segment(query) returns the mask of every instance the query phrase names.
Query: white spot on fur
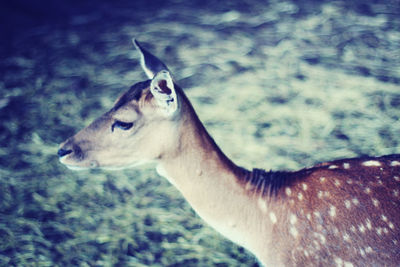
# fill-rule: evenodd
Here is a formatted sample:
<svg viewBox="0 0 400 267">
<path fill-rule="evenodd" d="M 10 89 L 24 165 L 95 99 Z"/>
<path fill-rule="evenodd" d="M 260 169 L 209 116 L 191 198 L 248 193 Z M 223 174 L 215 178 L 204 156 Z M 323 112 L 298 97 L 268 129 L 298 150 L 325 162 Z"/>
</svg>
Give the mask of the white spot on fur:
<svg viewBox="0 0 400 267">
<path fill-rule="evenodd" d="M 334 260 L 336 264 L 337 267 L 342 267 L 343 265 L 343 260 L 340 258 L 336 257 Z"/>
<path fill-rule="evenodd" d="M 357 198 L 353 198 L 355 199 L 352 199 L 352 201 L 354 205 L 358 205 L 359 204 L 359 200 Z"/>
<path fill-rule="evenodd" d="M 327 168 L 332 169 L 336 169 L 339 167 L 336 165 L 331 165 Z"/>
<path fill-rule="evenodd" d="M 366 194 L 370 194 L 371 193 L 371 189 L 368 187 L 366 187 L 364 191 Z"/>
<path fill-rule="evenodd" d="M 353 264 L 350 262 L 344 262 L 344 267 L 353 267 Z"/>
<path fill-rule="evenodd" d="M 339 229 L 337 227 L 333 227 L 333 229 L 334 235 L 339 236 Z"/>
<path fill-rule="evenodd" d="M 400 162 L 398 161 L 392 161 L 390 165 L 391 166 L 400 166 Z"/>
<path fill-rule="evenodd" d="M 365 252 L 368 253 L 372 253 L 373 251 L 373 250 L 369 245 L 366 249 L 365 247 Z"/>
<path fill-rule="evenodd" d="M 365 252 L 364 249 L 360 248 L 360 255 L 364 257 L 365 256 Z"/>
<path fill-rule="evenodd" d="M 400 181 L 400 178 L 398 176 L 394 176 L 395 181 Z"/>
<path fill-rule="evenodd" d="M 269 215 L 269 217 L 271 221 L 273 224 L 277 223 L 277 218 L 275 214 L 276 213 L 270 212 Z"/>
<path fill-rule="evenodd" d="M 367 226 L 368 230 L 371 230 L 372 229 L 372 225 L 370 220 L 368 218 L 366 221 L 366 228 Z"/>
<path fill-rule="evenodd" d="M 346 232 L 343 236 L 343 240 L 346 241 L 350 241 L 350 237 Z"/>
<path fill-rule="evenodd" d="M 394 224 L 391 222 L 388 223 L 389 228 L 394 229 Z"/>
<path fill-rule="evenodd" d="M 321 244 L 325 244 L 326 243 L 326 239 L 324 235 L 322 234 L 318 234 L 318 236 L 321 242 Z"/>
<path fill-rule="evenodd" d="M 302 193 L 298 193 L 298 199 L 301 201 L 303 198 L 303 194 Z"/>
<path fill-rule="evenodd" d="M 286 187 L 285 190 L 286 195 L 289 196 L 291 195 L 291 189 L 288 187 Z"/>
<path fill-rule="evenodd" d="M 317 240 L 313 240 L 314 245 L 314 249 L 319 250 L 320 250 L 320 245 Z"/>
<path fill-rule="evenodd" d="M 311 214 L 309 212 L 306 216 L 307 219 L 310 220 L 311 220 Z"/>
<path fill-rule="evenodd" d="M 350 229 L 352 232 L 356 232 L 356 228 L 353 224 L 350 228 Z"/>
<path fill-rule="evenodd" d="M 363 224 L 360 224 L 358 227 L 359 231 L 362 233 L 364 233 L 366 229 Z"/>
<path fill-rule="evenodd" d="M 339 187 L 341 184 L 339 180 L 337 179 L 336 178 L 334 182 L 335 186 Z"/>
<path fill-rule="evenodd" d="M 377 234 L 380 235 L 382 234 L 382 228 L 381 227 L 377 227 L 376 230 Z"/>
<path fill-rule="evenodd" d="M 344 203 L 346 208 L 349 209 L 351 208 L 351 202 L 349 200 L 345 200 Z"/>
<path fill-rule="evenodd" d="M 320 177 L 320 181 L 321 183 L 325 182 L 326 178 L 324 177 Z"/>
<path fill-rule="evenodd" d="M 319 191 L 317 195 L 318 198 L 321 199 L 322 199 L 323 195 L 323 191 Z"/>
<path fill-rule="evenodd" d="M 379 205 L 379 201 L 377 199 L 373 198 L 372 199 L 373 205 L 376 207 L 380 206 Z"/>
<path fill-rule="evenodd" d="M 335 217 L 336 215 L 336 207 L 334 206 L 330 206 L 329 214 L 331 217 Z"/>
<path fill-rule="evenodd" d="M 381 166 L 381 163 L 379 161 L 373 160 L 368 160 L 370 161 L 366 161 L 362 163 L 363 166 L 370 167 L 377 167 Z"/>
<path fill-rule="evenodd" d="M 386 234 L 390 233 L 389 232 L 387 228 L 385 228 L 387 227 L 383 228 L 383 232 Z"/>
<path fill-rule="evenodd" d="M 387 217 L 386 216 L 382 214 L 381 217 L 382 220 L 386 222 L 387 222 Z"/>
<path fill-rule="evenodd" d="M 297 220 L 297 216 L 293 214 L 291 214 L 290 217 L 290 222 L 292 225 L 296 224 Z"/>
<path fill-rule="evenodd" d="M 349 169 L 350 168 L 350 164 L 348 163 L 343 163 L 343 168 L 345 169 Z"/>
<path fill-rule="evenodd" d="M 306 191 L 308 187 L 306 183 L 302 183 L 302 188 L 305 192 Z"/>
<path fill-rule="evenodd" d="M 289 231 L 292 236 L 296 238 L 298 236 L 298 232 L 296 228 L 292 226 L 291 228 L 290 226 L 290 231 Z"/>
<path fill-rule="evenodd" d="M 353 182 L 353 180 L 349 179 L 347 181 L 348 184 L 352 184 Z"/>
<path fill-rule="evenodd" d="M 395 189 L 393 191 L 393 195 L 396 197 L 400 196 L 399 195 L 399 191 Z"/>
</svg>

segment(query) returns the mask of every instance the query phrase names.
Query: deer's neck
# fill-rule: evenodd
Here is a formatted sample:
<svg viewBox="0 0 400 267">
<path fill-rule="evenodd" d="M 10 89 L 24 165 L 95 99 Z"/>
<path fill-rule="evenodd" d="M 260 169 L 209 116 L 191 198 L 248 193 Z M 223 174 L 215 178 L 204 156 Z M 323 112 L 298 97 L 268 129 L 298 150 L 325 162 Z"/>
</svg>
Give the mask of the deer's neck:
<svg viewBox="0 0 400 267">
<path fill-rule="evenodd" d="M 251 240 L 249 233 L 251 234 L 250 228 L 260 228 L 252 224 L 257 221 L 255 217 L 259 216 L 259 210 L 253 207 L 254 203 L 240 182 L 244 176 L 249 175 L 250 172 L 237 166 L 233 163 L 225 156 L 214 142 L 194 113 L 191 114 L 193 115 L 183 119 L 179 140 L 178 151 L 168 156 L 162 157 L 159 163 L 158 170 L 161 175 L 166 177 L 183 195 L 193 208 L 204 220 L 218 231 L 236 243 L 241 245 L 250 249 L 253 244 L 248 244 L 248 240 Z"/>
<path fill-rule="evenodd" d="M 205 202 L 212 203 L 214 198 L 204 202 L 204 196 L 206 192 L 212 192 L 217 190 L 220 196 L 232 191 L 239 195 L 243 190 L 239 183 L 242 177 L 250 172 L 237 166 L 228 158 L 224 154 L 215 143 L 206 130 L 189 104 L 184 106 L 189 110 L 181 113 L 185 114 L 181 119 L 179 124 L 177 136 L 177 142 L 172 151 L 161 156 L 157 170 L 179 189 L 191 204 L 198 202 L 196 198 L 200 197 L 203 206 Z M 222 200 L 221 197 L 217 200 Z"/>
</svg>

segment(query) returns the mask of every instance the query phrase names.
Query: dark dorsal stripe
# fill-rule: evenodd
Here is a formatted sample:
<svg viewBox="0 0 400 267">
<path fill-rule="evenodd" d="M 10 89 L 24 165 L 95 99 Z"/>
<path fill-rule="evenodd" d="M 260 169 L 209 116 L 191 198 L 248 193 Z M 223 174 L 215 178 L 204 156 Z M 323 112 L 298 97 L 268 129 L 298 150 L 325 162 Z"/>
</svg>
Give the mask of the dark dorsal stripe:
<svg viewBox="0 0 400 267">
<path fill-rule="evenodd" d="M 287 184 L 289 177 L 289 172 L 280 172 L 266 171 L 262 169 L 254 169 L 247 178 L 246 182 L 250 182 L 254 189 L 254 190 L 263 195 L 276 195 L 280 188 Z"/>
<path fill-rule="evenodd" d="M 281 189 L 287 186 L 291 186 L 296 183 L 310 176 L 314 171 L 323 170 L 335 170 L 336 173 L 346 174 L 347 176 L 358 177 L 363 176 L 366 171 L 371 170 L 362 165 L 363 162 L 374 161 L 394 167 L 393 161 L 398 161 L 400 158 L 400 154 L 393 154 L 380 157 L 370 157 L 342 159 L 318 164 L 312 167 L 293 172 L 289 171 L 266 171 L 262 169 L 254 169 L 245 176 L 245 182 L 251 184 L 254 191 L 263 195 L 276 196 L 282 191 Z M 344 169 L 343 164 L 349 164 L 349 169 Z"/>
<path fill-rule="evenodd" d="M 267 195 L 270 196 L 276 196 L 281 190 L 283 188 L 291 185 L 303 177 L 312 172 L 312 169 L 304 169 L 298 172 L 282 171 L 266 171 L 262 169 L 253 169 L 246 177 L 245 183 L 251 183 L 255 191 L 263 196 Z"/>
</svg>

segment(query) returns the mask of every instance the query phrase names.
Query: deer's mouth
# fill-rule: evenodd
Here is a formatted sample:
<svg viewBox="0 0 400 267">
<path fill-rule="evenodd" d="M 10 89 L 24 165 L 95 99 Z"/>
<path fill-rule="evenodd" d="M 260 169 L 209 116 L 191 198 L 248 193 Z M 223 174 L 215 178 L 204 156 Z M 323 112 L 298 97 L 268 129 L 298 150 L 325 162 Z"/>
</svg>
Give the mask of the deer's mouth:
<svg viewBox="0 0 400 267">
<path fill-rule="evenodd" d="M 100 163 L 96 160 L 89 160 L 91 161 L 81 160 L 83 159 L 81 150 L 77 151 L 80 153 L 75 153 L 76 149 L 74 150 L 69 150 L 64 148 L 60 148 L 57 153 L 59 157 L 59 161 L 68 168 L 72 170 L 81 170 L 99 168 Z"/>
</svg>

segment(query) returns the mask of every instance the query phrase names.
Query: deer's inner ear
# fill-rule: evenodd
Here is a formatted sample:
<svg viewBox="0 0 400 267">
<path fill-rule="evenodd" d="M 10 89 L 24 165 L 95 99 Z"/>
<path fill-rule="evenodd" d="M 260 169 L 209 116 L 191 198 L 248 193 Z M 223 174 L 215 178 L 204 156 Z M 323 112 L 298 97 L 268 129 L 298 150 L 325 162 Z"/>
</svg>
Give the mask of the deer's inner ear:
<svg viewBox="0 0 400 267">
<path fill-rule="evenodd" d="M 162 91 L 164 93 L 169 95 L 170 93 L 171 95 L 171 90 L 169 87 L 168 89 L 167 82 L 166 80 L 162 80 L 158 82 L 158 86 Z"/>
<path fill-rule="evenodd" d="M 173 114 L 177 109 L 176 93 L 174 85 L 172 78 L 170 74 L 167 70 L 163 70 L 156 74 L 156 75 L 151 82 L 150 87 L 151 94 L 153 95 L 156 100 L 159 107 L 165 111 L 167 115 Z"/>
</svg>

